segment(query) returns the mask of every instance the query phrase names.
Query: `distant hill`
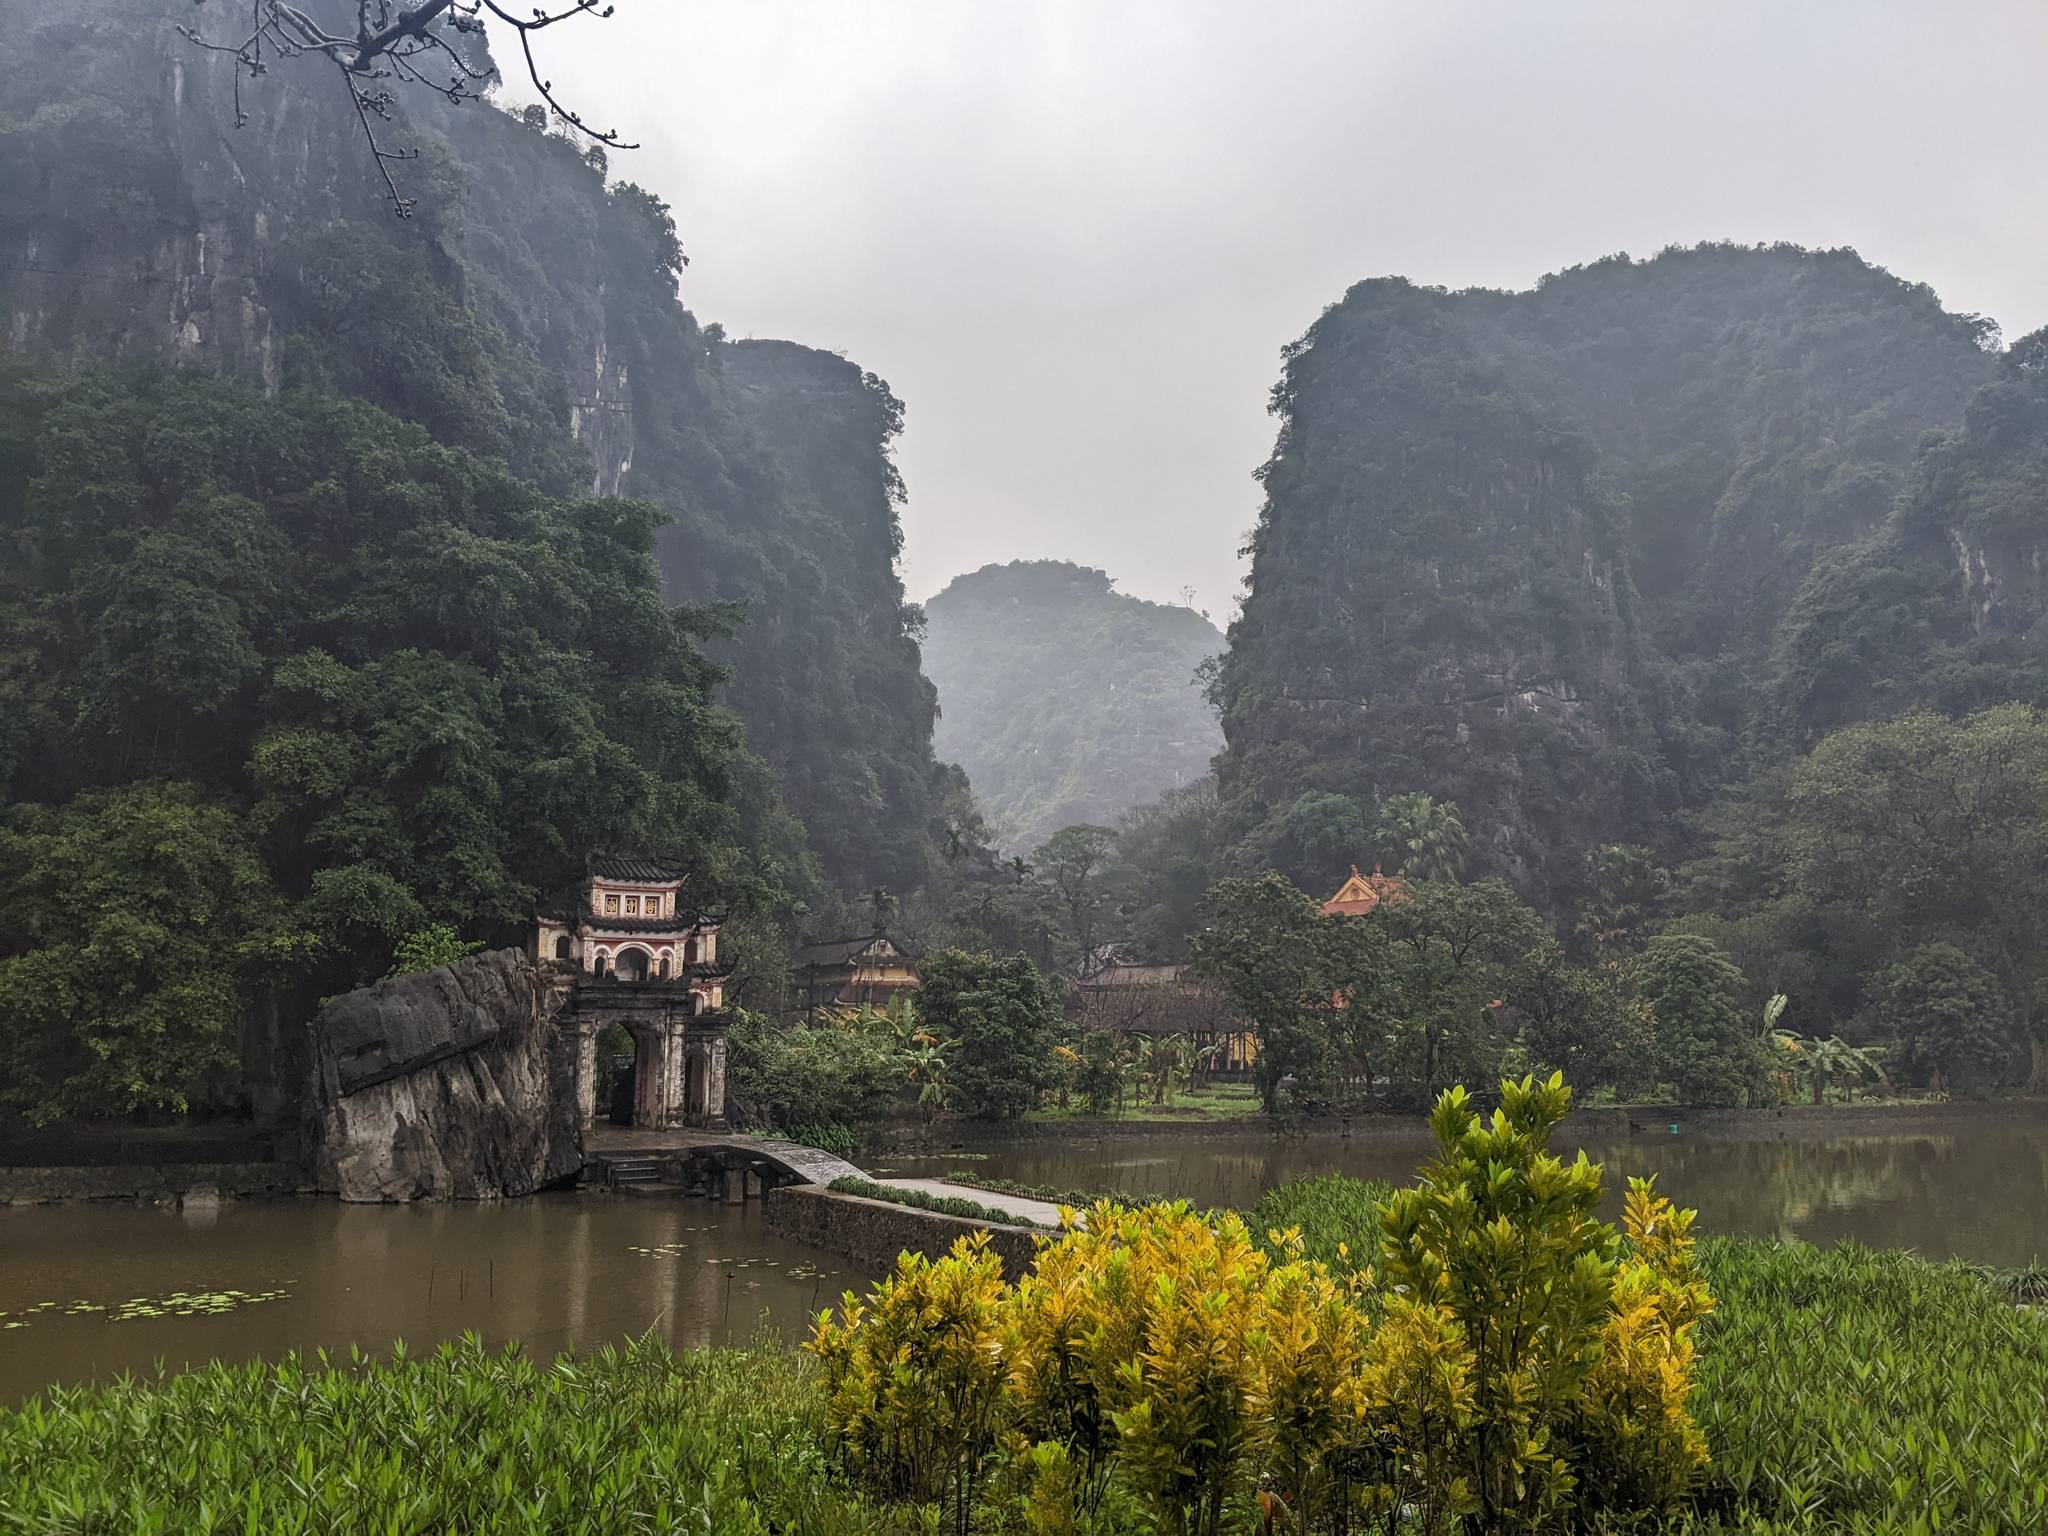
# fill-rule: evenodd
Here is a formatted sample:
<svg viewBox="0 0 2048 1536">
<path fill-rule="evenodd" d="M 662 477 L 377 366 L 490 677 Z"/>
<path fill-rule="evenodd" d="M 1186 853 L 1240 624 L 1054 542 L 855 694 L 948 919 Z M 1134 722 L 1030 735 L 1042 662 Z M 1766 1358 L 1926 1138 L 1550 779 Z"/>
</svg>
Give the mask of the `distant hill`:
<svg viewBox="0 0 2048 1536">
<path fill-rule="evenodd" d="M 996 838 L 1004 848 L 1027 853 L 1061 827 L 1078 822 L 1110 823 L 1124 811 L 1205 773 L 1223 735 L 1194 678 L 1198 664 L 1223 650 L 1223 636 L 1200 612 L 1118 594 L 1106 573 L 1061 561 L 1017 561 L 961 575 L 926 605 L 925 669 L 939 691 L 941 716 L 934 743 L 939 754 L 963 765 Z"/>
</svg>

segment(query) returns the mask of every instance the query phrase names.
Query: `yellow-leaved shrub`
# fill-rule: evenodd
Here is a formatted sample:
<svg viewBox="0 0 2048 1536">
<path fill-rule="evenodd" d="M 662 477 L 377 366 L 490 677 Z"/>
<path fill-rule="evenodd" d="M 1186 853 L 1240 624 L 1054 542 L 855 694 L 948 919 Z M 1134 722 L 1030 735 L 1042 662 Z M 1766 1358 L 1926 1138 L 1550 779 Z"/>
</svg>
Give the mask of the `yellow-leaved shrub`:
<svg viewBox="0 0 2048 1536">
<path fill-rule="evenodd" d="M 1434 1111 L 1439 1157 L 1385 1206 L 1384 1270 L 1337 1277 L 1303 1253 L 1299 1231 L 1270 1234 L 1271 1259 L 1236 1216 L 1170 1203 L 1134 1209 L 1101 1202 L 1040 1244 L 1033 1271 L 1009 1286 L 983 1238 L 964 1239 L 941 1261 L 907 1254 L 864 1303 L 849 1294 L 838 1317 L 821 1315 L 809 1347 L 823 1362 L 828 1416 L 844 1467 L 883 1496 L 940 1505 L 964 1533 L 989 1463 L 1001 1460 L 1013 1523 L 1044 1534 L 1126 1528 L 1105 1510 L 1138 1499 L 1167 1536 L 1214 1536 L 1221 1531 L 1564 1531 L 1670 1508 L 1706 1464 L 1705 1444 L 1687 1409 L 1694 1371 L 1692 1328 L 1713 1304 L 1694 1263 L 1691 1219 L 1642 1180 L 1630 1184 L 1623 1234 L 1596 1218 L 1600 1169 L 1550 1155 L 1546 1140 L 1570 1101 L 1557 1077 L 1502 1084 L 1500 1110 L 1483 1120 L 1456 1089 Z"/>
</svg>

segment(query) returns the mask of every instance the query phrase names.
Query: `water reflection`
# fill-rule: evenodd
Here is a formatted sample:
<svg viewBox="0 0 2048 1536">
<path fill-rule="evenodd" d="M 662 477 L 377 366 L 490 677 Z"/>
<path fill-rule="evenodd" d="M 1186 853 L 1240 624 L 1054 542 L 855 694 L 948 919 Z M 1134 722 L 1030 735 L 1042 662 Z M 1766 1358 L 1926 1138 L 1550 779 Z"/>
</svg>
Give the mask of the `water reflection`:
<svg viewBox="0 0 2048 1536">
<path fill-rule="evenodd" d="M 868 1277 L 842 1261 L 766 1233 L 758 1205 L 730 1207 L 699 1200 L 558 1195 L 500 1204 L 374 1207 L 315 1202 L 229 1203 L 199 1223 L 172 1209 L 103 1205 L 0 1209 L 0 1321 L 0 1353 L 0 1399 L 14 1400 L 45 1385 L 204 1362 L 278 1356 L 289 1349 L 381 1349 L 398 1337 L 417 1349 L 474 1330 L 495 1344 L 518 1337 L 537 1353 L 598 1346 L 652 1329 L 679 1345 L 745 1340 L 764 1320 L 787 1334 L 803 1327 L 807 1314 Z M 123 1308 L 130 1301 L 173 1296 L 263 1296 L 261 1306 Z"/>
<path fill-rule="evenodd" d="M 1960 1119 L 1948 1129 L 1901 1134 L 1771 1138 L 1643 1136 L 1586 1142 L 1587 1155 L 1605 1164 L 1613 1207 L 1628 1176 L 1658 1175 L 1661 1188 L 1699 1211 L 1701 1232 L 1792 1237 L 1823 1244 L 1845 1239 L 2007 1266 L 2048 1257 L 2048 1110 L 2030 1107 L 2009 1117 Z M 971 1162 L 945 1156 L 899 1160 L 906 1173 L 965 1167 L 986 1175 L 1067 1188 L 1104 1188 L 1136 1195 L 1180 1195 L 1201 1203 L 1246 1207 L 1277 1182 L 1332 1171 L 1405 1183 L 1430 1152 L 1426 1139 L 1246 1134 L 1241 1136 L 1186 1138 L 1118 1136 L 1089 1141 L 1070 1138 L 989 1145 Z"/>
</svg>

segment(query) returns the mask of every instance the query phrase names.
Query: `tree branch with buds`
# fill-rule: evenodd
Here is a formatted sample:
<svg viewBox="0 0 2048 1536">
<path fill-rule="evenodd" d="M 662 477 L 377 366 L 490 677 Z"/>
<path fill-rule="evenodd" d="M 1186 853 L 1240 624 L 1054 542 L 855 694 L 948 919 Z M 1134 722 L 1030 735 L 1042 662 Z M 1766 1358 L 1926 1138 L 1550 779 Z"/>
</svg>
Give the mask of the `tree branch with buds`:
<svg viewBox="0 0 2048 1536">
<path fill-rule="evenodd" d="M 408 218 L 417 201 L 403 195 L 392 167 L 417 158 L 416 148 L 389 148 L 379 135 L 379 127 L 392 122 L 398 87 L 423 88 L 456 105 L 478 99 L 497 70 L 473 64 L 459 44 L 466 38 L 482 35 L 491 19 L 516 33 L 529 78 L 545 104 L 573 130 L 608 148 L 632 149 L 616 129 L 596 129 L 558 99 L 535 58 L 533 36 L 564 21 L 587 16 L 610 18 L 616 6 L 601 0 L 556 0 L 518 16 L 499 0 L 354 0 L 356 25 L 352 35 L 330 30 L 292 0 L 248 0 L 247 16 L 227 39 L 206 35 L 195 25 L 176 28 L 193 46 L 234 57 L 234 116 L 238 129 L 250 121 L 242 100 L 243 81 L 263 78 L 277 62 L 322 57 L 337 70 L 396 215 Z M 220 0 L 221 10 L 240 0 Z M 206 7 L 211 0 L 193 0 L 196 7 Z"/>
</svg>

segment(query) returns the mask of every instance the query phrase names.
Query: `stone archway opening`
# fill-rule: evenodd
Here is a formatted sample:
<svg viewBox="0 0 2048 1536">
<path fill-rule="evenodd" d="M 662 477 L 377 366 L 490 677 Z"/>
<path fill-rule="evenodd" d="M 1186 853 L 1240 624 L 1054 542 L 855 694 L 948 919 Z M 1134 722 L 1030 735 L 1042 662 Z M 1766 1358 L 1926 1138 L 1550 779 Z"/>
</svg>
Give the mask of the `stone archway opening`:
<svg viewBox="0 0 2048 1536">
<path fill-rule="evenodd" d="M 688 1123 L 702 1125 L 710 1116 L 710 1059 L 708 1051 L 700 1047 L 689 1051 L 686 1061 L 684 1112 Z"/>
<path fill-rule="evenodd" d="M 648 979 L 651 972 L 652 957 L 647 950 L 636 946 L 628 946 L 619 950 L 614 958 L 614 970 L 619 979 L 632 982 L 642 982 Z"/>
</svg>

